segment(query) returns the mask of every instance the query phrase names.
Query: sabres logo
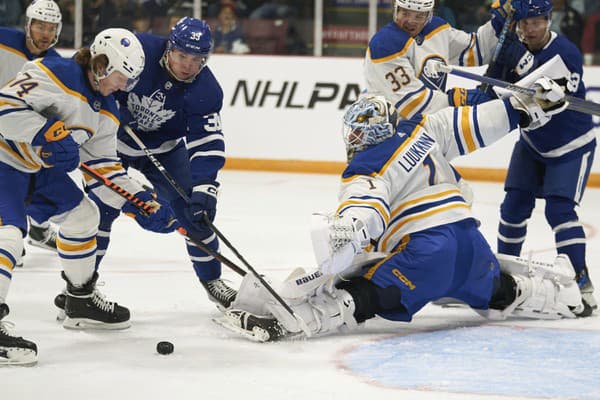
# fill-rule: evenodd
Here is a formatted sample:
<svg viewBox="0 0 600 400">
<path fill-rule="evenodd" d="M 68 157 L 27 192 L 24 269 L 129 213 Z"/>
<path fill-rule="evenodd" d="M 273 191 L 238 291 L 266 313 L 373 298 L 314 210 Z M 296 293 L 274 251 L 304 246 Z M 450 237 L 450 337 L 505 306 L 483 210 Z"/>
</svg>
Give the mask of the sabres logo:
<svg viewBox="0 0 600 400">
<path fill-rule="evenodd" d="M 445 91 L 447 76 L 446 74 L 437 72 L 431 67 L 433 62 L 440 62 L 444 64 L 447 64 L 445 60 L 441 57 L 437 55 L 429 55 L 423 62 L 421 71 L 418 77 L 429 89 Z"/>
</svg>

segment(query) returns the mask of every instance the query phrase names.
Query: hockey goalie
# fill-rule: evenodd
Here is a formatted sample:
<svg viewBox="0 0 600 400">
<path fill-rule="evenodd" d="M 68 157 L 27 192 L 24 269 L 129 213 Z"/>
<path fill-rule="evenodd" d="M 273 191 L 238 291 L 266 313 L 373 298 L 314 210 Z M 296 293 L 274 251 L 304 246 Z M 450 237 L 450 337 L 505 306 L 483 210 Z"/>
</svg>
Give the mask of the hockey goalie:
<svg viewBox="0 0 600 400">
<path fill-rule="evenodd" d="M 491 144 L 517 127 L 532 129 L 541 126 L 566 107 L 563 90 L 552 80 L 540 78 L 532 85 L 538 93 L 535 98 L 519 94 L 471 107 L 446 108 L 428 116 L 419 115 L 409 120 L 399 119 L 392 105 L 382 97 L 370 95 L 361 98 L 349 107 L 343 118 L 343 137 L 347 148 L 348 164 L 342 176 L 338 207 L 333 213 L 313 214 L 311 236 L 318 269 L 307 273 L 301 270 L 294 271 L 281 285 L 272 284 L 282 299 L 276 300 L 259 280 L 251 274 L 245 276 L 231 311 L 216 321 L 223 326 L 259 342 L 300 335 L 315 336 L 351 330 L 377 315 L 388 320 L 410 322 L 414 314 L 430 302 L 446 297 L 457 299 L 487 318 L 502 319 L 512 316 L 547 319 L 573 318 L 590 315 L 592 310 L 583 304 L 572 266 L 568 258 L 560 254 L 552 264 L 529 261 L 517 257 L 495 255 L 479 230 L 478 223 L 460 190 L 449 160 Z"/>
</svg>

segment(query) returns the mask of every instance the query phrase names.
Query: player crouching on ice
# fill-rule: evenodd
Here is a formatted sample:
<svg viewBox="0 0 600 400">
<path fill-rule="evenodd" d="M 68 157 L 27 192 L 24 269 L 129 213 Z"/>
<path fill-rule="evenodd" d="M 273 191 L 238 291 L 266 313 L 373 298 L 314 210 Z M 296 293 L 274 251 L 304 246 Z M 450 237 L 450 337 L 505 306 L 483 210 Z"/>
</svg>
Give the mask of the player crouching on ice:
<svg viewBox="0 0 600 400">
<path fill-rule="evenodd" d="M 473 107 L 446 108 L 434 114 L 398 121 L 392 106 L 383 97 L 371 96 L 359 99 L 345 112 L 343 133 L 349 161 L 343 174 L 338 207 L 333 215 L 313 214 L 312 239 L 319 271 L 303 275 L 292 274 L 279 289 L 280 294 L 294 312 L 295 317 L 270 295 L 251 274 L 245 276 L 232 310 L 215 322 L 257 341 L 264 341 L 302 333 L 312 336 L 350 329 L 377 315 L 390 320 L 410 322 L 415 313 L 430 302 L 446 296 L 459 299 L 484 316 L 493 319 L 503 319 L 510 315 L 545 319 L 574 318 L 584 310 L 574 271 L 567 257 L 559 255 L 553 264 L 531 262 L 510 256 L 495 256 L 477 226 L 477 221 L 462 196 L 449 161 L 492 143 L 518 126 L 532 128 L 548 122 L 550 116 L 565 109 L 564 92 L 552 81 L 541 77 L 534 86 L 545 100 L 519 95 L 503 100 L 496 100 Z"/>
</svg>

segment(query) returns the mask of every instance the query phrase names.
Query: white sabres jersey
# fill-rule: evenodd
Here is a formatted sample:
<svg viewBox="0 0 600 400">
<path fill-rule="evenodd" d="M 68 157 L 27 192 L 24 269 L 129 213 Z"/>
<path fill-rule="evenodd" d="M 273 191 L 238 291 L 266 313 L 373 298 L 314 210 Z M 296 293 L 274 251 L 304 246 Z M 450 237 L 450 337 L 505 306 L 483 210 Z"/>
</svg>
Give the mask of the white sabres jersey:
<svg viewBox="0 0 600 400">
<path fill-rule="evenodd" d="M 44 52 L 40 55 L 34 55 L 28 50 L 25 44 L 26 38 L 24 32 L 10 28 L 0 27 L 0 60 L 3 60 L 0 64 L 0 88 L 15 76 L 21 69 L 25 62 L 41 57 L 52 56 L 60 57 L 60 55 L 52 48 Z"/>
<path fill-rule="evenodd" d="M 480 27 L 476 33 L 467 33 L 453 28 L 444 20 L 438 17 L 433 17 L 420 34 L 413 38 L 393 22 L 386 25 L 370 39 L 364 63 L 364 73 L 366 81 L 366 89 L 369 93 L 382 95 L 393 104 L 404 118 L 410 118 L 417 114 L 436 111 L 449 106 L 446 93 L 446 74 L 436 74 L 430 70 L 430 62 L 442 62 L 448 65 L 475 66 L 487 63 L 497 42 L 494 30 L 489 22 Z"/>
<path fill-rule="evenodd" d="M 42 168 L 49 168 L 40 157 L 41 146 L 32 145 L 34 138 L 53 129 L 60 120 L 70 132 L 71 136 L 80 146 L 80 159 L 121 186 L 133 193 L 144 190 L 139 184 L 128 178 L 116 154 L 116 134 L 119 124 L 116 102 L 112 96 L 105 97 L 92 89 L 85 71 L 73 60 L 60 57 L 48 57 L 26 63 L 17 76 L 0 90 L 0 162 L 7 164 L 20 171 L 34 174 Z M 114 208 L 121 208 L 125 200 L 105 187 L 101 186 L 93 189 L 100 199 Z"/>
<path fill-rule="evenodd" d="M 343 173 L 337 213 L 357 218 L 364 222 L 374 242 L 367 250 L 388 253 L 398 250 L 405 237 L 411 233 L 473 217 L 469 206 L 461 194 L 450 160 L 458 156 L 467 154 L 494 142 L 516 128 L 520 116 L 506 100 L 496 100 L 473 107 L 447 108 L 426 116 L 421 115 L 399 122 L 394 136 L 376 145 L 356 153 Z"/>
</svg>

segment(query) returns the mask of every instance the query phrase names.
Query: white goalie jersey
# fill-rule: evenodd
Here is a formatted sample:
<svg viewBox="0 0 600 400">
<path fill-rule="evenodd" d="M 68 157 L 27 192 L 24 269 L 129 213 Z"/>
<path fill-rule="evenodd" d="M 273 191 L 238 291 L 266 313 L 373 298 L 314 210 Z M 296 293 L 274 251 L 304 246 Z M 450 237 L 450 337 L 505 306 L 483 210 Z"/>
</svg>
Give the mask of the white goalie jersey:
<svg viewBox="0 0 600 400">
<path fill-rule="evenodd" d="M 85 71 L 72 60 L 59 57 L 50 57 L 26 63 L 19 74 L 0 90 L 0 161 L 22 172 L 33 173 L 48 167 L 39 155 L 41 147 L 32 145 L 35 136 L 50 128 L 48 124 L 55 118 L 63 122 L 73 138 L 80 145 L 80 159 L 133 194 L 143 190 L 142 186 L 128 177 L 116 154 L 116 134 L 119 124 L 117 107 L 113 96 L 103 96 L 91 88 Z M 121 208 L 125 200 L 102 185 L 91 189 L 107 204 L 115 208 Z"/>
<path fill-rule="evenodd" d="M 434 112 L 449 105 L 446 93 L 446 75 L 437 73 L 429 67 L 431 62 L 441 62 L 448 65 L 475 66 L 486 64 L 490 59 L 497 40 L 494 30 L 489 22 L 480 27 L 476 33 L 467 33 L 453 28 L 444 20 L 438 17 L 433 17 L 420 34 L 414 38 L 400 28 L 393 22 L 386 25 L 371 38 L 364 62 L 364 71 L 367 92 L 374 95 L 382 95 L 392 103 L 404 118 L 410 118 L 417 114 Z"/>
<path fill-rule="evenodd" d="M 364 222 L 372 239 L 372 244 L 365 250 L 390 253 L 399 249 L 405 236 L 413 232 L 473 217 L 470 208 L 463 197 L 457 183 L 455 175 L 449 161 L 458 156 L 466 154 L 493 143 L 516 127 L 519 116 L 507 100 L 496 100 L 473 107 L 446 108 L 433 114 L 402 121 L 398 124 L 395 135 L 385 141 L 357 153 L 343 172 L 337 214 L 352 217 Z"/>
</svg>

